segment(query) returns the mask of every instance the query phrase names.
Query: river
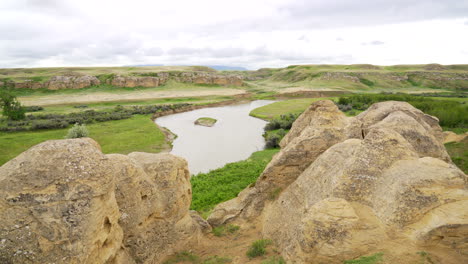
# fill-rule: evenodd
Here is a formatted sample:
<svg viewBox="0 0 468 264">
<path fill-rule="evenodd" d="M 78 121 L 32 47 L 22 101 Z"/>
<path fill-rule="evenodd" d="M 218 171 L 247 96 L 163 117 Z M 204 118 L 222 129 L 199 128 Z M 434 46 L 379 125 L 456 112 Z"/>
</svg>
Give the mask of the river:
<svg viewBox="0 0 468 264">
<path fill-rule="evenodd" d="M 268 100 L 256 100 L 248 103 L 218 107 L 206 108 L 160 117 L 154 121 L 160 126 L 168 129 L 178 137 L 173 141 L 172 154 L 183 157 L 187 160 L 191 174 L 195 174 L 222 167 L 226 164 L 246 159 L 254 152 L 263 149 L 265 142 L 262 135 L 266 121 L 249 116 L 250 111 L 254 109 L 275 102 Z M 199 117 L 210 117 L 218 120 L 213 127 L 206 127 L 193 124 Z"/>
</svg>

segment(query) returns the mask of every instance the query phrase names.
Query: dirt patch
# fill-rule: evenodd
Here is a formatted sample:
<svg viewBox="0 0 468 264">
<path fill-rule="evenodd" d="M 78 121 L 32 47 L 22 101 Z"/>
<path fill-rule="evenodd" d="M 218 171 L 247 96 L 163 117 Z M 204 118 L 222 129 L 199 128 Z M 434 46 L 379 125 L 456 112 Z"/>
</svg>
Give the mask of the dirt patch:
<svg viewBox="0 0 468 264">
<path fill-rule="evenodd" d="M 198 90 L 189 90 L 167 91 L 146 91 L 127 93 L 102 93 L 104 92 L 85 94 L 76 94 L 66 95 L 66 94 L 42 96 L 26 96 L 18 98 L 21 103 L 26 106 L 35 105 L 41 106 L 50 105 L 75 104 L 80 104 L 117 101 L 133 101 L 167 98 L 190 97 L 219 96 L 231 96 L 247 94 L 247 91 L 238 89 L 228 89 Z"/>
</svg>

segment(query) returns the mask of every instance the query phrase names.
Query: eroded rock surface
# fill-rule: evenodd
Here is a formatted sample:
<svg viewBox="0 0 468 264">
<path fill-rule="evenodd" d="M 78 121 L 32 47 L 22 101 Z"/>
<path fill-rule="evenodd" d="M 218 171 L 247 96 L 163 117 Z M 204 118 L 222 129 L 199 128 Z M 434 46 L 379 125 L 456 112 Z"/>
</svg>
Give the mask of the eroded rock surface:
<svg viewBox="0 0 468 264">
<path fill-rule="evenodd" d="M 297 119 L 289 133 L 281 142 L 282 150 L 275 156 L 254 185 L 241 192 L 238 197 L 217 206 L 208 220 L 214 225 L 230 222 L 242 224 L 261 222 L 264 237 L 272 239 L 288 263 L 340 263 L 344 260 L 389 249 L 389 243 L 408 243 L 408 249 L 416 251 L 434 247 L 451 252 L 453 258 L 445 263 L 455 263 L 468 260 L 468 216 L 465 208 L 468 201 L 468 177 L 452 163 L 443 145 L 444 136 L 436 118 L 425 114 L 405 102 L 384 102 L 375 104 L 356 117 L 346 117 L 329 101 L 319 101 L 314 103 Z"/>
<path fill-rule="evenodd" d="M 228 86 L 242 86 L 244 77 L 240 75 L 228 74 L 221 74 L 202 72 L 158 72 L 151 75 L 153 76 L 120 76 L 122 75 L 111 76 L 106 80 L 106 84 L 118 87 L 157 87 L 162 85 L 171 80 L 178 82 L 201 84 L 209 84 Z M 79 89 L 102 84 L 100 80 L 96 76 L 84 75 L 61 75 L 59 76 L 54 76 L 47 81 L 42 82 L 30 80 L 28 80 L 17 82 L 8 82 L 14 87 L 19 89 L 23 88 L 32 89 L 38 89 L 43 88 L 51 90 L 66 89 Z M 0 86 L 5 83 L 0 82 Z"/>
<path fill-rule="evenodd" d="M 103 155 L 97 143 L 90 139 L 74 139 L 47 141 L 32 148 L 0 167 L 0 241 L 0 263 L 158 263 L 165 256 L 182 247 L 195 243 L 202 236 L 202 229 L 207 229 L 206 223 L 190 211 L 191 189 L 186 161 L 170 154 L 131 153 L 127 156 L 117 154 Z"/>
</svg>

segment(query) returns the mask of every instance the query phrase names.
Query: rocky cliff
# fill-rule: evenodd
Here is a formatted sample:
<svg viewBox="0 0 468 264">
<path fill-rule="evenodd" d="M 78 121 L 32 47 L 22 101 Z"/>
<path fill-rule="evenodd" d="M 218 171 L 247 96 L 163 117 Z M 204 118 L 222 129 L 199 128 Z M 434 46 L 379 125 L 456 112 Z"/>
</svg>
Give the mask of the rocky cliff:
<svg viewBox="0 0 468 264">
<path fill-rule="evenodd" d="M 165 256 L 200 239 L 203 234 L 202 230 L 210 227 L 196 214 L 189 212 L 191 197 L 191 189 L 186 161 L 170 154 L 132 153 L 128 155 L 103 155 L 97 143 L 90 139 L 47 141 L 32 148 L 0 167 L 0 263 L 158 263 Z"/>
<path fill-rule="evenodd" d="M 233 222 L 238 224 L 261 223 L 264 237 L 272 239 L 288 263 L 340 263 L 344 260 L 367 254 L 383 251 L 389 254 L 405 254 L 401 252 L 391 252 L 398 245 L 405 245 L 404 253 L 428 250 L 447 253 L 440 263 L 462 263 L 468 261 L 468 190 L 468 177 L 452 163 L 443 145 L 444 136 L 436 118 L 428 115 L 403 102 L 386 102 L 375 104 L 356 117 L 347 117 L 330 101 L 320 101 L 313 104 L 297 119 L 288 135 L 281 142 L 282 149 L 272 160 L 255 184 L 241 192 L 238 197 L 217 206 L 208 220 L 211 224 L 216 225 Z"/>
<path fill-rule="evenodd" d="M 242 86 L 244 77 L 232 74 L 219 74 L 208 72 L 158 72 L 156 73 L 132 76 L 117 75 L 113 74 L 100 79 L 96 76 L 85 75 L 81 74 L 77 75 L 66 75 L 54 76 L 47 81 L 41 82 L 31 80 L 17 81 L 7 81 L 7 83 L 19 89 L 25 88 L 30 89 L 38 89 L 43 88 L 51 90 L 68 89 L 80 89 L 92 86 L 103 84 L 111 85 L 117 87 L 157 87 L 165 84 L 167 81 L 172 80 L 177 82 L 188 83 L 214 85 L 237 86 Z M 0 80 L 0 87 L 6 82 Z"/>
</svg>

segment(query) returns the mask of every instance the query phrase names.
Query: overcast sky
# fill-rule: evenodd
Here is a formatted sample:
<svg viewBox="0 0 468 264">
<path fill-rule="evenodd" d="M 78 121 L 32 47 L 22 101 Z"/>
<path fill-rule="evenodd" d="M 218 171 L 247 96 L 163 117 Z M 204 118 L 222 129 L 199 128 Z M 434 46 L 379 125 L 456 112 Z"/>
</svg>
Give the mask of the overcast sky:
<svg viewBox="0 0 468 264">
<path fill-rule="evenodd" d="M 434 63 L 449 64 L 468 64 L 468 0 L 229 0 L 37 0 L 0 0 L 0 67 L 107 66 L 142 64 L 186 65 L 222 65 L 241 66 L 251 69 L 266 67 L 282 67 L 293 64 L 342 64 L 369 63 L 382 65 Z"/>
</svg>

